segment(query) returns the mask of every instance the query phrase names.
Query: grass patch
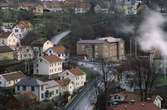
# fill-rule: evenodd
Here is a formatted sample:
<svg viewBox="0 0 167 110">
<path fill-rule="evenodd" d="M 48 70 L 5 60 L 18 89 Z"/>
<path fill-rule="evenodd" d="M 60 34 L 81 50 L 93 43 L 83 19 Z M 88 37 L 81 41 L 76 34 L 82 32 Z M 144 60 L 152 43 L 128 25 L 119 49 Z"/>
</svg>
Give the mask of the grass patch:
<svg viewBox="0 0 167 110">
<path fill-rule="evenodd" d="M 157 84 L 160 85 L 167 85 L 167 77 L 165 80 L 165 77 L 163 75 L 157 78 Z"/>
<path fill-rule="evenodd" d="M 93 79 L 93 77 L 92 72 L 88 69 L 83 67 L 79 68 L 86 73 L 86 78 L 88 81 L 92 79 Z"/>
</svg>

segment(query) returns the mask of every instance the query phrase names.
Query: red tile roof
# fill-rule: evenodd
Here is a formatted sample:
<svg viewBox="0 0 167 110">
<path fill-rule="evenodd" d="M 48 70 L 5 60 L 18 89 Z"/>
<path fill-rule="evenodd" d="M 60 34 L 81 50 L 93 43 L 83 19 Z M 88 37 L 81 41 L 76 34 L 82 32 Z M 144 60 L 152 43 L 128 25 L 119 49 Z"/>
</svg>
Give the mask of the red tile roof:
<svg viewBox="0 0 167 110">
<path fill-rule="evenodd" d="M 63 46 L 55 46 L 51 48 L 49 49 L 52 49 L 54 52 L 59 53 L 64 53 L 65 51 L 65 47 Z"/>
<path fill-rule="evenodd" d="M 117 106 L 113 108 L 110 107 L 106 109 L 109 110 L 161 110 L 159 108 L 155 106 L 152 102 L 137 102 L 133 104 L 122 104 Z"/>
<path fill-rule="evenodd" d="M 63 61 L 58 57 L 53 55 L 49 56 L 44 56 L 43 58 L 47 60 L 47 61 L 51 63 Z"/>
<path fill-rule="evenodd" d="M 21 28 L 21 29 L 28 28 L 26 29 L 31 28 L 32 28 L 32 24 L 28 21 L 24 20 L 20 21 L 17 23 L 17 26 Z"/>
<path fill-rule="evenodd" d="M 57 83 L 61 86 L 66 86 L 70 83 L 70 79 L 66 78 L 68 79 L 58 80 Z"/>
<path fill-rule="evenodd" d="M 79 75 L 83 75 L 84 74 L 83 71 L 79 70 L 81 69 L 77 67 L 78 68 L 73 68 L 69 70 L 72 74 L 79 76 Z"/>
</svg>

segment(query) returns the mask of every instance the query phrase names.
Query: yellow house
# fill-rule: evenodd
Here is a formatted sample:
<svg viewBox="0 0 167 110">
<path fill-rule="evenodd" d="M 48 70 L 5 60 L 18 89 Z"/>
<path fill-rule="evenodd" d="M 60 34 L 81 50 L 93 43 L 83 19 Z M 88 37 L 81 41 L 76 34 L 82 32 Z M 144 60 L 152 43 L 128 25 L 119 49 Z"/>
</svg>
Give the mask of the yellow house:
<svg viewBox="0 0 167 110">
<path fill-rule="evenodd" d="M 0 61 L 5 60 L 13 60 L 14 58 L 14 54 L 12 49 L 7 46 L 0 46 Z"/>
<path fill-rule="evenodd" d="M 34 6 L 33 11 L 34 14 L 38 16 L 39 15 L 43 15 L 44 11 L 44 9 L 43 5 L 37 4 L 39 5 Z"/>
</svg>

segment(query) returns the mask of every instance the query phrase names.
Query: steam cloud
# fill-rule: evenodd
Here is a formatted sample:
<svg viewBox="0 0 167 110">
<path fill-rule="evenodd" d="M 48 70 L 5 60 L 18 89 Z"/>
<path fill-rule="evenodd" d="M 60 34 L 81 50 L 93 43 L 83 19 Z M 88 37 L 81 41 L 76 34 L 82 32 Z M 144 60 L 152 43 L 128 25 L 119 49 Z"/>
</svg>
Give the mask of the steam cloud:
<svg viewBox="0 0 167 110">
<path fill-rule="evenodd" d="M 167 57 L 167 43 L 166 38 L 165 38 L 167 34 L 163 29 L 162 27 L 165 22 L 167 22 L 167 21 L 163 15 L 157 12 L 151 11 L 149 11 L 149 13 L 145 18 L 138 31 L 140 35 L 137 40 L 138 40 L 140 46 L 142 50 L 146 51 L 154 49 L 154 48 L 159 50 L 160 51 L 162 56 Z"/>
</svg>

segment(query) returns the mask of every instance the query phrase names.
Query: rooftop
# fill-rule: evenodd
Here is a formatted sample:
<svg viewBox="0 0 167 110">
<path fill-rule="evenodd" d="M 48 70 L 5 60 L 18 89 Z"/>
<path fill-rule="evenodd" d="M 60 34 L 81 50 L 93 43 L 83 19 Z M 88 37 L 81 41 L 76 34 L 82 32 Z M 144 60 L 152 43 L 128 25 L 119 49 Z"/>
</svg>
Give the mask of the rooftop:
<svg viewBox="0 0 167 110">
<path fill-rule="evenodd" d="M 46 87 L 47 89 L 50 88 L 56 87 L 60 85 L 54 80 L 49 80 L 51 81 L 44 82 L 46 83 Z"/>
<path fill-rule="evenodd" d="M 25 75 L 20 71 L 14 71 L 16 72 L 12 72 L 3 74 L 2 75 L 7 81 L 20 79 L 21 78 L 25 77 Z"/>
<path fill-rule="evenodd" d="M 13 50 L 7 46 L 0 46 L 0 53 L 8 52 L 12 52 Z"/>
<path fill-rule="evenodd" d="M 65 47 L 63 46 L 55 46 L 48 49 L 52 49 L 54 52 L 59 53 L 64 53 L 65 51 Z"/>
<path fill-rule="evenodd" d="M 44 82 L 41 81 L 37 79 L 29 77 L 26 77 L 22 79 L 15 85 L 20 86 L 37 86 L 44 85 Z"/>
<path fill-rule="evenodd" d="M 44 56 L 43 58 L 47 60 L 48 62 L 53 63 L 62 61 L 60 58 L 54 55 L 49 55 L 51 56 Z"/>
<path fill-rule="evenodd" d="M 61 86 L 66 86 L 70 83 L 70 79 L 66 78 L 68 79 L 58 80 L 57 83 Z"/>
<path fill-rule="evenodd" d="M 0 38 L 7 38 L 10 34 L 10 32 L 1 32 L 0 34 Z"/>
<path fill-rule="evenodd" d="M 81 69 L 77 67 L 78 68 L 73 68 L 69 70 L 72 74 L 79 76 L 79 75 L 83 75 L 84 74 L 82 70 L 81 72 Z"/>
</svg>

